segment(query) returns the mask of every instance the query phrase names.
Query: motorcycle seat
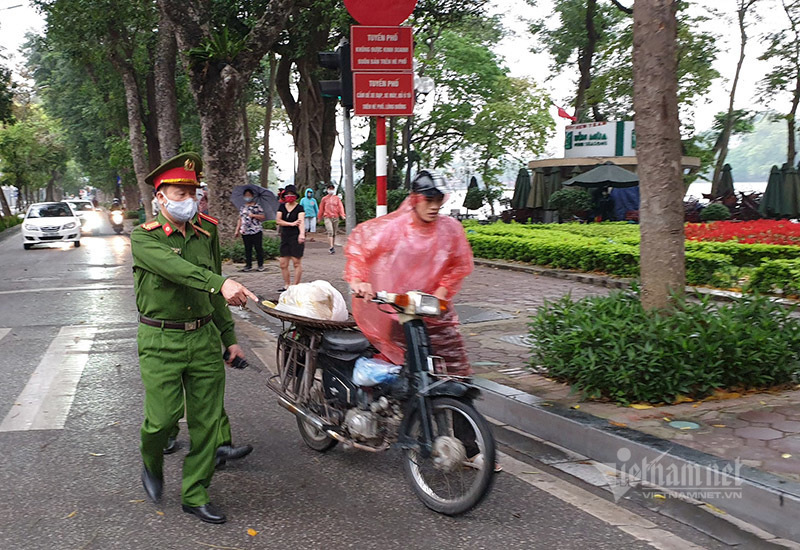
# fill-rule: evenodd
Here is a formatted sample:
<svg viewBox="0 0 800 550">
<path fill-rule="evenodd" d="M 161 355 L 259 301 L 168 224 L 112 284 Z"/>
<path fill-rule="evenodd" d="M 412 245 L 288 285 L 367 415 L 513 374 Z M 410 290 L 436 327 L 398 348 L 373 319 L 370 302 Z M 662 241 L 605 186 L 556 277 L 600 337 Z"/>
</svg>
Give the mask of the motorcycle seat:
<svg viewBox="0 0 800 550">
<path fill-rule="evenodd" d="M 347 356 L 352 356 L 357 357 L 369 349 L 369 341 L 359 332 L 352 330 L 328 330 L 322 336 L 322 352 L 335 357 L 339 356 L 343 359 Z"/>
</svg>

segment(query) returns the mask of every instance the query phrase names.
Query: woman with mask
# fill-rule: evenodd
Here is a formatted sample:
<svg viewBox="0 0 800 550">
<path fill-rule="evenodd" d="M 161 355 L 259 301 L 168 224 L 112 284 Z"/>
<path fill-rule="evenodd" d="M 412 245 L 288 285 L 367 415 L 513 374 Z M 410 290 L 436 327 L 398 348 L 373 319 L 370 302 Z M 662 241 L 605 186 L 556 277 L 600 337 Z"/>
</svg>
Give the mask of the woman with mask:
<svg viewBox="0 0 800 550">
<path fill-rule="evenodd" d="M 302 274 L 302 258 L 304 253 L 305 231 L 305 217 L 304 210 L 298 201 L 298 194 L 294 185 L 287 185 L 284 191 L 283 198 L 277 212 L 276 223 L 281 229 L 280 260 L 280 267 L 284 282 L 284 287 L 280 289 L 281 293 L 292 284 L 290 279 L 289 262 L 292 261 L 294 268 L 294 284 L 300 283 Z"/>
<path fill-rule="evenodd" d="M 238 238 L 241 233 L 245 248 L 245 267 L 240 270 L 246 272 L 252 271 L 252 252 L 255 247 L 258 267 L 258 271 L 264 271 L 263 260 L 263 242 L 262 223 L 266 218 L 263 208 L 254 202 L 254 196 L 253 192 L 249 190 L 245 190 L 243 196 L 246 204 L 240 210 L 240 215 L 235 231 L 234 238 Z"/>
<path fill-rule="evenodd" d="M 305 197 L 300 201 L 300 205 L 303 207 L 305 219 L 305 230 L 307 234 L 310 234 L 307 239 L 311 242 L 315 241 L 313 234 L 316 233 L 316 226 L 317 216 L 319 209 L 318 204 L 314 196 L 313 190 L 310 188 L 305 191 Z"/>
</svg>

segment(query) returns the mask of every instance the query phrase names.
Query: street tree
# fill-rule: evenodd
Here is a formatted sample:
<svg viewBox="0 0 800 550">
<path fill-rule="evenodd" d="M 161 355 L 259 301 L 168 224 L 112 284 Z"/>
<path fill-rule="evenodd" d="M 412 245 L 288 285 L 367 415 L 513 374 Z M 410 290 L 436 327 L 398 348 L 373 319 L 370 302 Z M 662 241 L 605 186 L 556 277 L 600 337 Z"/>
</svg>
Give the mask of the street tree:
<svg viewBox="0 0 800 550">
<path fill-rule="evenodd" d="M 669 303 L 671 293 L 682 293 L 685 286 L 685 248 L 683 198 L 684 192 L 681 158 L 681 141 L 678 112 L 678 24 L 677 20 L 678 0 L 636 0 L 633 9 L 633 95 L 637 138 L 638 173 L 641 181 L 640 223 L 641 227 L 640 262 L 642 291 L 641 295 L 642 305 L 647 309 L 665 308 Z"/>
<path fill-rule="evenodd" d="M 739 57 L 730 89 L 728 109 L 722 120 L 719 136 L 714 147 L 714 152 L 717 156 L 713 174 L 711 192 L 713 196 L 717 195 L 723 167 L 726 161 L 730 139 L 733 134 L 735 126 L 739 123 L 741 131 L 741 123 L 750 121 L 751 115 L 747 110 L 735 109 L 735 98 L 742 68 L 744 63 L 748 38 L 747 32 L 748 28 L 747 17 L 748 13 L 759 0 L 737 0 L 737 16 L 740 39 Z"/>
<path fill-rule="evenodd" d="M 252 75 L 259 67 L 262 59 L 280 36 L 295 0 L 275 0 L 237 4 L 222 2 L 201 2 L 197 0 L 159 0 L 159 5 L 173 25 L 199 115 L 204 157 L 204 176 L 209 188 L 209 203 L 212 214 L 222 219 L 221 236 L 225 242 L 233 239 L 234 221 L 238 214 L 230 199 L 232 187 L 246 183 L 246 157 L 243 119 L 238 108 L 241 104 L 242 95 Z"/>
<path fill-rule="evenodd" d="M 767 48 L 759 59 L 773 62 L 773 67 L 759 83 L 759 97 L 769 106 L 785 95 L 789 95 L 791 100 L 788 111 L 780 117 L 786 121 L 787 127 L 787 148 L 786 163 L 794 165 L 797 151 L 796 144 L 796 116 L 800 99 L 800 0 L 780 0 L 781 7 L 787 19 L 787 27 L 767 34 L 766 38 Z"/>
<path fill-rule="evenodd" d="M 535 52 L 545 51 L 553 57 L 552 73 L 557 74 L 577 69 L 579 74 L 571 100 L 580 122 L 630 119 L 633 113 L 632 65 L 631 59 L 633 20 L 630 0 L 562 0 L 553 7 L 558 19 L 554 26 L 549 18 L 532 22 L 529 29 L 542 44 L 533 48 Z M 718 16 L 710 7 L 704 6 L 708 13 L 695 9 L 701 7 L 698 2 L 686 0 L 678 4 L 678 98 L 684 125 L 689 131 L 691 124 L 691 111 L 705 95 L 719 74 L 712 65 L 718 53 L 717 38 L 712 34 L 703 30 L 703 23 Z M 536 5 L 538 0 L 527 0 L 529 4 Z"/>
</svg>

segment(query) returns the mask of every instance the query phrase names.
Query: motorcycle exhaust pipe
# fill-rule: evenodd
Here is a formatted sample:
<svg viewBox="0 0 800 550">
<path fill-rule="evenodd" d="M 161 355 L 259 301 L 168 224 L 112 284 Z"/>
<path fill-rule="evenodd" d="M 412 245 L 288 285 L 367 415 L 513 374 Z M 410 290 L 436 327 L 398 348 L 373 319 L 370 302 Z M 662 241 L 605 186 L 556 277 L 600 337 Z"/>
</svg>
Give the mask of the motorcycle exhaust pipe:
<svg viewBox="0 0 800 550">
<path fill-rule="evenodd" d="M 332 438 L 342 443 L 346 446 L 352 447 L 356 449 L 372 452 L 380 452 L 389 448 L 389 445 L 385 444 L 380 447 L 373 447 L 356 442 L 330 429 L 326 429 L 322 419 L 315 415 L 293 404 L 284 398 L 279 396 L 279 404 L 290 412 L 297 416 L 301 417 L 320 431 L 324 432 Z"/>
</svg>

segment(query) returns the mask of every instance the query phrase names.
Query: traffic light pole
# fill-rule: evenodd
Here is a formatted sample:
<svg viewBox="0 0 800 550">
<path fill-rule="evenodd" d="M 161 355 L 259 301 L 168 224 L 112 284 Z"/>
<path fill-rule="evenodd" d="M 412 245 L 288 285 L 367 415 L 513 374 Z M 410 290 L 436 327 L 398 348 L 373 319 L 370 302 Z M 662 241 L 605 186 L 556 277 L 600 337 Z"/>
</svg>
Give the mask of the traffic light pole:
<svg viewBox="0 0 800 550">
<path fill-rule="evenodd" d="M 379 115 L 376 119 L 376 177 L 377 197 L 376 218 L 387 214 L 387 157 L 386 134 L 386 117 Z"/>
<path fill-rule="evenodd" d="M 355 196 L 353 176 L 352 144 L 351 131 L 351 122 L 350 109 L 343 106 L 343 138 L 344 156 L 345 196 L 346 224 L 346 233 L 349 235 L 356 225 Z"/>
</svg>

